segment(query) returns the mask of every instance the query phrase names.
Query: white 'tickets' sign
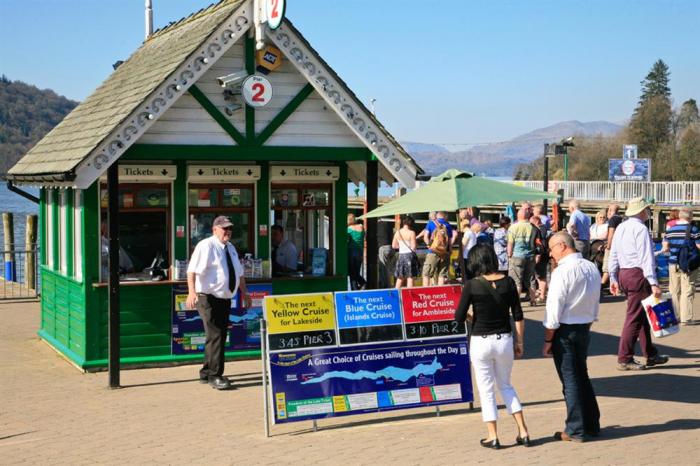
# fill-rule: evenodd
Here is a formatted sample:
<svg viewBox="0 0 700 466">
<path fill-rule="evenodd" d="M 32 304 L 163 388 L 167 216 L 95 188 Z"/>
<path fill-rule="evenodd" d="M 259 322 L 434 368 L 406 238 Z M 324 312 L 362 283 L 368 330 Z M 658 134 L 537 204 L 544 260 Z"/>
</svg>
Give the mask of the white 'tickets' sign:
<svg viewBox="0 0 700 466">
<path fill-rule="evenodd" d="M 247 105 L 254 107 L 261 107 L 267 105 L 270 101 L 273 95 L 272 86 L 268 79 L 258 75 L 251 75 L 242 83 L 242 95 Z"/>
<path fill-rule="evenodd" d="M 191 182 L 252 182 L 260 179 L 260 167 L 251 165 L 221 165 L 217 166 L 199 165 L 188 166 L 188 180 Z"/>
<path fill-rule="evenodd" d="M 285 0 L 265 0 L 265 17 L 269 27 L 274 30 L 279 27 L 284 17 L 285 9 Z"/>
<path fill-rule="evenodd" d="M 270 177 L 272 181 L 281 182 L 311 181 L 324 182 L 334 181 L 339 179 L 339 168 L 335 166 L 272 166 L 270 169 Z"/>
</svg>

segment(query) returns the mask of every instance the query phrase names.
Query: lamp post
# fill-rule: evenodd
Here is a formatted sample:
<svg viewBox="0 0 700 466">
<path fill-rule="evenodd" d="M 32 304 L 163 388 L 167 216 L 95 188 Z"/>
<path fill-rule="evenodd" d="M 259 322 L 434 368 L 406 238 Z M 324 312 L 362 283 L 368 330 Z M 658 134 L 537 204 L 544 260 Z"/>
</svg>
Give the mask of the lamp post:
<svg viewBox="0 0 700 466">
<path fill-rule="evenodd" d="M 556 145 L 545 143 L 544 146 L 543 176 L 543 189 L 545 193 L 548 193 L 548 168 L 549 158 L 555 155 L 556 149 Z M 543 201 L 543 207 L 546 214 L 548 207 L 548 201 L 546 196 Z"/>
</svg>

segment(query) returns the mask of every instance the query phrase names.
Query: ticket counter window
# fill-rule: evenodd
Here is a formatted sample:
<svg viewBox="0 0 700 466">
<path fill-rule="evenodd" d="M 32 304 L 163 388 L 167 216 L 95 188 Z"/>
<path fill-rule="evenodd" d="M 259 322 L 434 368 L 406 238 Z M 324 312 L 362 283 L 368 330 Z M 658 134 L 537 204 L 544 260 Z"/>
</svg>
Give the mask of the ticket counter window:
<svg viewBox="0 0 700 466">
<path fill-rule="evenodd" d="M 121 280 L 158 280 L 167 278 L 170 256 L 170 185 L 121 184 L 119 188 L 119 237 L 120 241 L 119 262 Z M 100 226 L 101 280 L 105 281 L 109 278 L 108 260 L 109 250 L 107 216 L 107 206 L 108 198 L 105 186 L 101 191 L 101 222 Z"/>
<path fill-rule="evenodd" d="M 252 186 L 246 185 L 196 185 L 190 185 L 188 193 L 190 240 L 190 256 L 198 242 L 212 235 L 212 223 L 217 216 L 224 215 L 230 217 L 234 225 L 231 241 L 241 256 L 247 253 L 254 254 L 253 230 L 252 226 L 254 219 L 254 191 Z"/>
<path fill-rule="evenodd" d="M 329 275 L 333 269 L 332 264 L 332 208 L 332 185 L 272 185 L 271 194 L 271 224 L 281 228 L 281 239 L 272 231 L 273 274 L 278 276 L 297 273 L 320 276 Z M 294 250 L 297 255 L 296 271 L 292 270 L 293 261 L 288 257 Z"/>
</svg>

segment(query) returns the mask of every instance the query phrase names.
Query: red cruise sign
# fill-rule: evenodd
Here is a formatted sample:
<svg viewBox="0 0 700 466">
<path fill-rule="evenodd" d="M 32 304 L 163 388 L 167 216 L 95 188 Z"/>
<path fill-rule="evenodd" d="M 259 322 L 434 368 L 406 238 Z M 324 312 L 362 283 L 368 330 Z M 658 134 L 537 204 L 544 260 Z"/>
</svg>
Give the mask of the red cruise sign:
<svg viewBox="0 0 700 466">
<path fill-rule="evenodd" d="M 460 285 L 451 285 L 449 286 L 421 287 L 415 288 L 405 288 L 401 290 L 402 310 L 405 323 L 414 323 L 453 320 L 456 308 L 459 302 L 461 291 Z"/>
</svg>

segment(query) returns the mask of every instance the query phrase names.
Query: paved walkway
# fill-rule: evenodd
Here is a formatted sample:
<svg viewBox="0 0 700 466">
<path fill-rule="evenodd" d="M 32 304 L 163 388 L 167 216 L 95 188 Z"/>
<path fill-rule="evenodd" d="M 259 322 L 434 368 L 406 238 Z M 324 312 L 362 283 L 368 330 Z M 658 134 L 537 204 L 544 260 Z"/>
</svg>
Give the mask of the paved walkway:
<svg viewBox="0 0 700 466">
<path fill-rule="evenodd" d="M 670 364 L 641 373 L 621 373 L 615 370 L 615 354 L 625 306 L 620 302 L 603 304 L 600 322 L 594 326 L 589 363 L 602 414 L 603 434 L 597 441 L 578 444 L 551 441 L 552 432 L 563 429 L 564 405 L 552 361 L 539 356 L 542 338 L 542 308 L 528 309 L 526 358 L 514 365 L 513 383 L 525 404 L 525 416 L 537 445 L 529 449 L 513 445 L 517 430 L 509 418 L 500 423 L 500 439 L 508 447 L 498 452 L 481 448 L 477 441 L 486 434 L 478 410 L 470 412 L 462 405 L 443 408 L 443 415 L 437 419 L 431 409 L 420 409 L 319 421 L 320 431 L 310 432 L 310 422 L 273 426 L 273 437 L 267 440 L 263 434 L 260 361 L 229 362 L 226 369 L 238 390 L 219 392 L 197 383 L 197 366 L 187 366 L 123 371 L 123 390 L 107 390 L 107 373 L 82 374 L 35 336 L 39 321 L 38 303 L 0 303 L 0 463 L 5 464 L 334 464 L 456 464 L 460 463 L 537 464 L 654 464 L 691 465 L 700 462 L 700 326 L 683 328 L 681 334 L 660 341 L 661 352 L 672 356 Z"/>
</svg>

